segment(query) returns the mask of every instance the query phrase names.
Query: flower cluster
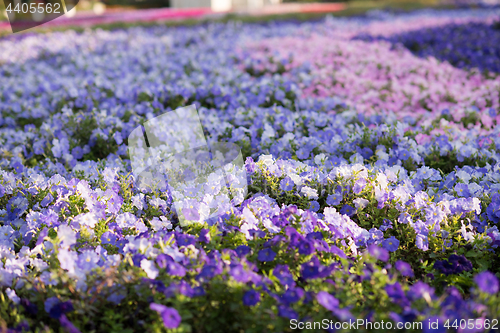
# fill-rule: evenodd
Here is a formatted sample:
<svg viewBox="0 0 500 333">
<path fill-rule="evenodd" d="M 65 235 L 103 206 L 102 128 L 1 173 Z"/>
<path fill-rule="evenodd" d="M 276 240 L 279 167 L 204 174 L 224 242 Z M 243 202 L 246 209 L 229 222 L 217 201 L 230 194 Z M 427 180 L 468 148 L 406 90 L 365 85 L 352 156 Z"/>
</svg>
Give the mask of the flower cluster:
<svg viewBox="0 0 500 333">
<path fill-rule="evenodd" d="M 469 58 L 471 67 L 439 60 L 449 56 L 433 39 L 437 31 L 456 36 L 450 43 L 487 47 L 490 55 L 498 46 L 474 39 L 481 25 L 490 27 L 498 11 L 493 9 L 425 11 L 403 14 L 372 12 L 365 17 L 265 24 L 213 23 L 189 27 L 137 27 L 113 31 L 59 32 L 0 40 L 0 90 L 0 327 L 13 331 L 162 331 L 172 329 L 185 332 L 217 331 L 290 332 L 290 319 L 308 321 L 361 319 L 400 322 L 438 320 L 441 329 L 446 319 L 490 320 L 498 315 L 500 234 L 500 77 L 487 53 Z M 187 189 L 187 193 L 170 193 L 163 185 L 142 183 L 132 172 L 135 165 L 128 153 L 130 135 L 138 126 L 170 110 L 196 103 L 209 145 L 225 141 L 240 147 L 245 163 Z M 428 58 L 421 58 L 403 47 L 415 39 Z M 184 223 L 175 206 L 175 195 L 184 198 L 182 212 L 192 223 Z M 222 189 L 228 184 L 232 199 L 219 199 Z M 241 189 L 243 171 L 247 173 L 248 192 Z M 206 220 L 212 211 L 225 214 Z M 497 36 L 491 28 L 483 32 Z M 404 41 L 394 48 L 392 41 Z"/>
</svg>

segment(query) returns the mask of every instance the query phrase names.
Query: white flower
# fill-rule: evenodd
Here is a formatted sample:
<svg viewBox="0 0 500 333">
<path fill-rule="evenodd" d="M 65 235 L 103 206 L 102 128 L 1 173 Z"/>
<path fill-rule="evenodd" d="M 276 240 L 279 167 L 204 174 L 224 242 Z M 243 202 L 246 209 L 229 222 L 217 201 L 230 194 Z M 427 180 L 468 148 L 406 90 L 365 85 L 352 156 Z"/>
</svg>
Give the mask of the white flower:
<svg viewBox="0 0 500 333">
<path fill-rule="evenodd" d="M 89 213 L 82 214 L 76 217 L 75 220 L 81 225 L 83 225 L 93 229 L 97 223 L 98 222 L 96 217 L 94 213 L 89 212 Z"/>
<path fill-rule="evenodd" d="M 353 201 L 357 209 L 362 209 L 368 206 L 369 202 L 368 200 L 362 198 L 358 198 L 354 200 Z"/>
<path fill-rule="evenodd" d="M 76 243 L 76 234 L 71 227 L 64 225 L 60 225 L 57 231 L 57 235 L 60 241 L 60 246 L 64 248 L 68 248 L 72 245 Z"/>
<path fill-rule="evenodd" d="M 182 261 L 185 257 L 186 256 L 175 247 L 169 247 L 164 249 L 164 253 L 172 257 L 174 261 L 178 262 Z"/>
<path fill-rule="evenodd" d="M 280 228 L 273 224 L 271 220 L 267 218 L 263 220 L 263 225 L 272 233 L 276 233 L 280 231 Z"/>
<path fill-rule="evenodd" d="M 317 190 L 307 186 L 303 186 L 305 187 L 302 187 L 301 192 L 303 194 L 309 199 L 318 199 L 318 194 Z"/>
<path fill-rule="evenodd" d="M 481 196 L 483 192 L 483 188 L 479 185 L 476 183 L 473 182 L 468 184 L 468 188 L 470 192 L 473 196 L 477 197 Z"/>
<path fill-rule="evenodd" d="M 158 276 L 159 272 L 159 271 L 156 267 L 154 262 L 150 260 L 144 259 L 140 262 L 141 267 L 146 273 L 149 279 L 154 279 Z"/>
<path fill-rule="evenodd" d="M 17 295 L 15 291 L 9 288 L 7 288 L 6 291 L 6 293 L 10 300 L 14 302 L 12 303 L 19 304 L 20 300 L 20 299 Z"/>
<path fill-rule="evenodd" d="M 456 172 L 456 176 L 460 179 L 465 183 L 467 184 L 471 178 L 471 175 L 468 173 L 462 170 Z"/>
<path fill-rule="evenodd" d="M 325 163 L 326 159 L 326 155 L 323 153 L 316 155 L 314 159 L 314 162 L 318 165 L 323 165 Z"/>
<path fill-rule="evenodd" d="M 292 173 L 288 174 L 288 175 L 297 186 L 299 186 L 303 184 L 303 178 L 298 175 L 294 173 Z"/>
<path fill-rule="evenodd" d="M 275 136 L 275 132 L 273 128 L 268 124 L 266 123 L 264 126 L 264 131 L 262 134 L 262 142 L 271 141 L 268 139 L 274 138 Z"/>
<path fill-rule="evenodd" d="M 273 155 L 261 155 L 259 158 L 258 163 L 263 164 L 267 166 L 274 164 L 274 160 L 272 156 Z"/>
</svg>

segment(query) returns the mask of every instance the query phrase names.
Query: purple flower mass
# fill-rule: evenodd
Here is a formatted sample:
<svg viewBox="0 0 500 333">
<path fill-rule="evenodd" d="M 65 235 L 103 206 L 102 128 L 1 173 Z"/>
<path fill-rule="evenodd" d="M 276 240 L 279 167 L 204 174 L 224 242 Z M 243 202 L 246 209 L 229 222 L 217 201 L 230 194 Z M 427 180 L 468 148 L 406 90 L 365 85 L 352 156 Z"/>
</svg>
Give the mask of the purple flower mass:
<svg viewBox="0 0 500 333">
<path fill-rule="evenodd" d="M 286 330 L 292 318 L 304 322 L 321 322 L 326 316 L 342 322 L 351 319 L 392 320 L 396 322 L 439 321 L 437 333 L 448 319 L 462 318 L 483 321 L 496 316 L 500 306 L 498 257 L 500 245 L 500 6 L 488 1 L 448 0 L 447 9 L 414 11 L 370 10 L 355 17 L 328 15 L 308 22 L 280 20 L 264 23 L 227 20 L 190 25 L 141 25 L 119 29 L 60 30 L 0 37 L 0 325 L 10 332 L 33 331 L 98 331 L 125 328 L 136 333 L 172 329 L 199 331 L 218 330 L 268 332 Z M 185 123 L 188 105 L 200 118 L 199 132 L 189 130 Z M 222 150 L 214 152 L 216 144 L 234 144 L 238 152 Z M 162 117 L 175 109 L 181 116 L 167 122 Z M 184 150 L 203 136 L 204 143 L 195 150 Z M 310 8 L 308 3 L 295 7 L 277 5 L 273 8 Z M 187 164 L 191 158 L 204 167 L 197 169 Z M 148 11 L 126 12 L 135 17 Z M 189 15 L 206 11 L 185 9 Z M 316 10 L 328 4 L 313 4 Z M 168 16 L 179 12 L 168 8 Z"/>
<path fill-rule="evenodd" d="M 276 256 L 276 254 L 271 248 L 267 248 L 260 251 L 259 250 L 258 256 L 258 260 L 264 262 L 266 262 L 273 261 Z"/>
<path fill-rule="evenodd" d="M 319 304 L 320 304 L 325 308 L 331 311 L 332 311 L 337 308 L 339 304 L 339 300 L 337 299 L 333 296 L 326 292 L 322 291 L 321 291 L 317 294 L 316 298 Z"/>
<path fill-rule="evenodd" d="M 260 295 L 257 291 L 253 290 L 246 291 L 243 297 L 243 304 L 247 306 L 253 306 L 257 304 L 260 300 Z"/>
<path fill-rule="evenodd" d="M 164 306 L 164 305 L 159 304 L 155 303 L 151 303 L 150 308 L 155 311 L 159 314 L 163 322 L 164 326 L 168 329 L 172 329 L 176 328 L 180 325 L 181 319 L 181 317 L 176 309 Z"/>
<path fill-rule="evenodd" d="M 485 271 L 475 276 L 474 280 L 478 286 L 481 291 L 490 294 L 495 294 L 499 292 L 499 279 L 495 275 L 488 271 Z"/>
<path fill-rule="evenodd" d="M 398 239 L 393 236 L 390 236 L 392 237 L 386 239 L 382 242 L 382 246 L 387 250 L 391 252 L 395 252 L 398 248 L 400 243 Z"/>
<path fill-rule="evenodd" d="M 404 276 L 413 277 L 414 275 L 411 265 L 403 261 L 399 260 L 398 260 L 395 265 L 396 269 Z"/>
<path fill-rule="evenodd" d="M 446 275 L 456 274 L 460 274 L 464 271 L 469 271 L 473 269 L 472 263 L 463 256 L 451 254 L 447 261 L 443 260 L 439 260 L 434 262 L 434 268 Z"/>
</svg>

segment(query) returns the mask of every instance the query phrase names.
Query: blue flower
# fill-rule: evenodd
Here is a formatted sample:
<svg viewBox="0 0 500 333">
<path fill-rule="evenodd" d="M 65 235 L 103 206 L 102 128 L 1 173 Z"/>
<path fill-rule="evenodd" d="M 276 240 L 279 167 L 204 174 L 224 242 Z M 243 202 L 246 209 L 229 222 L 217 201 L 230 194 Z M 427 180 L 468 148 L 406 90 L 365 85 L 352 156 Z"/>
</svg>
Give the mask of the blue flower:
<svg viewBox="0 0 500 333">
<path fill-rule="evenodd" d="M 337 193 L 336 191 L 336 193 L 328 195 L 326 202 L 328 205 L 332 206 L 339 205 L 342 200 L 343 200 L 343 196 L 342 193 Z"/>
<path fill-rule="evenodd" d="M 464 184 L 460 183 L 456 185 L 455 185 L 454 189 L 457 193 L 458 196 L 463 197 L 469 197 L 470 195 L 470 193 L 467 184 Z"/>
<path fill-rule="evenodd" d="M 243 304 L 247 306 L 255 306 L 260 300 L 260 293 L 254 290 L 247 290 L 243 296 Z"/>
<path fill-rule="evenodd" d="M 410 154 L 408 150 L 404 149 L 402 150 L 400 150 L 398 154 L 398 158 L 401 160 L 406 161 L 409 157 L 410 159 Z"/>
<path fill-rule="evenodd" d="M 401 273 L 401 275 L 409 277 L 413 277 L 414 275 L 414 273 L 410 265 L 404 261 L 398 260 L 395 264 L 396 269 Z"/>
<path fill-rule="evenodd" d="M 164 326 L 168 329 L 173 329 L 179 327 L 180 324 L 182 319 L 177 310 L 173 308 L 167 307 L 163 305 L 155 303 L 151 303 L 150 305 L 150 309 L 155 311 L 159 314 L 162 319 Z"/>
<path fill-rule="evenodd" d="M 101 237 L 101 242 L 102 244 L 106 244 L 115 245 L 117 240 L 117 235 L 110 231 L 106 231 L 108 232 L 103 233 Z"/>
<path fill-rule="evenodd" d="M 310 205 L 309 210 L 314 211 L 312 212 L 316 212 L 318 211 L 320 207 L 319 203 L 315 200 L 311 200 L 313 201 L 310 201 Z"/>
<path fill-rule="evenodd" d="M 274 268 L 273 273 L 273 275 L 277 277 L 283 285 L 286 285 L 291 286 L 295 284 L 293 277 L 287 265 L 278 265 Z"/>
<path fill-rule="evenodd" d="M 398 300 L 403 299 L 405 298 L 405 294 L 399 282 L 395 282 L 394 284 L 388 284 L 385 288 L 386 291 L 389 297 L 394 300 Z"/>
<path fill-rule="evenodd" d="M 288 177 L 286 177 L 280 181 L 280 187 L 284 192 L 293 190 L 294 185 L 295 185 L 293 181 L 290 177 L 286 176 Z"/>
<path fill-rule="evenodd" d="M 298 317 L 298 313 L 289 307 L 284 305 L 279 305 L 278 308 L 278 314 L 281 318 L 282 317 L 290 319 L 297 319 Z"/>
<path fill-rule="evenodd" d="M 377 260 L 386 261 L 389 259 L 389 254 L 387 250 L 383 248 L 373 244 L 373 245 L 368 246 L 368 253 L 377 259 Z"/>
<path fill-rule="evenodd" d="M 62 314 L 59 318 L 60 323 L 63 328 L 64 328 L 66 332 L 73 333 L 80 333 L 81 331 L 69 321 L 65 314 Z"/>
<path fill-rule="evenodd" d="M 345 205 L 341 208 L 340 213 L 348 216 L 352 216 L 354 215 L 356 210 L 352 206 L 348 205 Z"/>
<path fill-rule="evenodd" d="M 474 281 L 478 286 L 481 291 L 492 295 L 497 294 L 499 291 L 499 279 L 492 273 L 488 271 L 485 271 L 478 274 L 474 277 Z"/>
<path fill-rule="evenodd" d="M 382 242 L 382 246 L 387 250 L 391 252 L 395 252 L 399 247 L 400 241 L 393 236 L 390 236 L 392 237 L 386 239 Z"/>
<path fill-rule="evenodd" d="M 235 250 L 238 255 L 240 258 L 244 256 L 245 256 L 251 252 L 251 248 L 249 246 L 243 245 L 239 245 Z"/>
<path fill-rule="evenodd" d="M 300 254 L 305 255 L 309 255 L 313 253 L 314 253 L 315 249 L 314 244 L 312 241 L 308 240 L 304 240 L 300 242 L 298 247 L 299 253 Z"/>
<path fill-rule="evenodd" d="M 282 294 L 281 299 L 285 305 L 289 305 L 298 302 L 304 295 L 304 291 L 301 287 L 297 287 L 295 288 L 291 288 L 287 289 L 283 295 Z"/>
<path fill-rule="evenodd" d="M 57 303 L 50 308 L 49 315 L 52 318 L 59 319 L 62 315 L 73 311 L 74 309 L 72 304 L 69 300 L 65 302 L 61 302 Z"/>
<path fill-rule="evenodd" d="M 276 253 L 270 248 L 266 248 L 264 249 L 259 251 L 258 256 L 258 260 L 264 262 L 266 262 L 273 261 L 276 256 Z"/>
<path fill-rule="evenodd" d="M 321 291 L 317 294 L 316 299 L 320 305 L 321 305 L 325 308 L 331 311 L 335 310 L 339 305 L 340 301 L 327 292 L 323 291 Z"/>
</svg>

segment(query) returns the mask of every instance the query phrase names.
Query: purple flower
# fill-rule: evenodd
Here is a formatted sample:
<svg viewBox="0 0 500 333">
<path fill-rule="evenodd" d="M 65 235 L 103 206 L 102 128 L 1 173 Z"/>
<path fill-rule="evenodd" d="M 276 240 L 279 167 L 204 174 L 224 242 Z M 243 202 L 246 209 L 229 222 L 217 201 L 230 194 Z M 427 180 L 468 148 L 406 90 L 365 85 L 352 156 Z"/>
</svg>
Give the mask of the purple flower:
<svg viewBox="0 0 500 333">
<path fill-rule="evenodd" d="M 366 183 L 367 183 L 366 179 L 362 178 L 359 178 L 355 183 L 353 187 L 353 193 L 357 194 L 361 193 L 362 190 L 366 187 Z"/>
<path fill-rule="evenodd" d="M 169 255 L 163 254 L 161 254 L 157 256 L 156 261 L 157 264 L 160 269 L 164 268 L 169 275 L 184 277 L 186 273 L 186 269 L 180 264 L 176 262 Z"/>
<path fill-rule="evenodd" d="M 200 278 L 211 279 L 215 276 L 218 275 L 218 270 L 217 266 L 213 265 L 205 265 L 198 276 Z"/>
<path fill-rule="evenodd" d="M 273 261 L 276 256 L 276 253 L 270 248 L 266 248 L 258 252 L 258 260 L 264 262 L 266 262 Z"/>
<path fill-rule="evenodd" d="M 289 239 L 289 243 L 290 247 L 295 247 L 299 246 L 300 242 L 301 242 L 305 239 L 304 238 L 295 228 L 291 227 L 286 227 L 285 232 Z"/>
<path fill-rule="evenodd" d="M 53 197 L 49 192 L 41 202 L 40 204 L 42 207 L 46 207 L 48 205 L 55 199 Z"/>
<path fill-rule="evenodd" d="M 316 212 L 318 211 L 320 207 L 319 203 L 315 200 L 314 200 L 310 202 L 309 210 L 314 211 L 312 212 Z"/>
<path fill-rule="evenodd" d="M 298 318 L 298 314 L 292 309 L 289 307 L 284 305 L 280 305 L 278 308 L 278 315 L 281 317 L 290 319 L 294 319 Z"/>
<path fill-rule="evenodd" d="M 103 233 L 101 237 L 101 242 L 102 244 L 106 244 L 115 245 L 117 240 L 117 235 L 110 231 L 106 231 L 108 232 Z"/>
<path fill-rule="evenodd" d="M 176 242 L 178 246 L 178 247 L 185 246 L 194 245 L 196 242 L 196 238 L 193 236 L 188 234 L 176 233 Z"/>
<path fill-rule="evenodd" d="M 387 292 L 388 296 L 394 300 L 399 300 L 405 298 L 405 294 L 399 282 L 395 282 L 397 283 L 386 285 L 385 290 Z"/>
<path fill-rule="evenodd" d="M 410 264 L 400 260 L 397 260 L 395 264 L 396 269 L 401 273 L 401 275 L 409 277 L 413 277 L 414 275 L 414 273 L 410 265 Z"/>
<path fill-rule="evenodd" d="M 382 236 L 384 236 L 382 231 L 375 228 L 373 228 L 369 230 L 369 234 L 370 238 L 368 239 L 367 244 L 377 244 L 377 245 L 383 241 L 384 237 Z"/>
<path fill-rule="evenodd" d="M 243 245 L 239 245 L 235 250 L 235 251 L 240 258 L 250 253 L 251 252 L 251 248 L 249 246 Z"/>
<path fill-rule="evenodd" d="M 417 234 L 416 237 L 416 247 L 424 251 L 427 251 L 428 249 L 429 242 L 427 236 L 422 234 Z"/>
<path fill-rule="evenodd" d="M 308 240 L 304 240 L 300 242 L 298 248 L 299 254 L 305 255 L 309 255 L 313 253 L 315 250 L 314 244 L 312 241 Z"/>
<path fill-rule="evenodd" d="M 27 199 L 20 192 L 18 195 L 12 198 L 8 201 L 7 206 L 8 218 L 12 220 L 13 220 L 19 217 L 27 210 L 29 203 Z"/>
<path fill-rule="evenodd" d="M 281 299 L 285 305 L 290 305 L 290 304 L 298 302 L 304 295 L 304 291 L 302 288 L 298 287 L 296 288 L 291 288 L 287 289 L 285 293 L 281 296 Z"/>
<path fill-rule="evenodd" d="M 301 160 L 305 160 L 309 158 L 311 151 L 307 149 L 304 147 L 301 148 L 296 151 L 296 153 L 297 157 Z"/>
<path fill-rule="evenodd" d="M 338 247 L 332 244 L 330 247 L 330 252 L 335 254 L 341 258 L 342 258 L 346 259 L 347 257 L 345 253 Z"/>
<path fill-rule="evenodd" d="M 335 310 L 338 306 L 339 304 L 339 300 L 327 292 L 323 291 L 321 291 L 317 294 L 316 298 L 319 304 L 323 306 L 325 308 L 331 311 Z"/>
<path fill-rule="evenodd" d="M 356 209 L 349 205 L 345 205 L 341 208 L 340 213 L 345 215 L 350 216 L 354 215 Z"/>
<path fill-rule="evenodd" d="M 431 299 L 430 298 L 434 295 L 434 289 L 427 284 L 421 281 L 417 281 L 416 283 L 412 285 L 407 293 L 408 297 L 413 300 L 416 300 L 422 298 L 422 297 Z"/>
<path fill-rule="evenodd" d="M 490 220 L 495 223 L 496 223 L 500 222 L 500 201 L 493 201 L 488 205 L 487 210 L 487 215 Z M 1 190 L 0 192 L 1 194 Z"/>
<path fill-rule="evenodd" d="M 467 184 L 460 183 L 456 185 L 455 185 L 454 189 L 459 197 L 469 197 L 470 195 L 469 189 Z"/>
<path fill-rule="evenodd" d="M 65 301 L 67 302 L 60 302 L 52 306 L 49 312 L 49 316 L 52 318 L 56 319 L 60 318 L 63 314 L 73 311 L 73 306 L 71 302 L 69 301 Z"/>
<path fill-rule="evenodd" d="M 434 264 L 434 268 L 446 275 L 456 274 L 460 274 L 464 271 L 471 271 L 473 267 L 472 268 L 472 263 L 463 256 L 452 254 L 448 259 L 448 261 L 442 260 L 437 260 Z"/>
<path fill-rule="evenodd" d="M 62 314 L 59 319 L 61 325 L 67 332 L 72 333 L 81 333 L 79 329 L 74 326 L 68 319 L 66 316 L 67 315 Z"/>
<path fill-rule="evenodd" d="M 389 258 L 389 254 L 387 250 L 383 248 L 373 244 L 369 246 L 368 247 L 368 253 L 374 257 L 378 260 L 387 261 Z"/>
<path fill-rule="evenodd" d="M 198 210 L 195 208 L 184 208 L 183 207 L 182 212 L 187 220 L 198 221 L 200 217 L 199 214 Z"/>
<path fill-rule="evenodd" d="M 165 327 L 168 329 L 172 329 L 176 328 L 180 325 L 181 319 L 181 317 L 176 309 L 164 306 L 164 305 L 159 304 L 155 303 L 151 303 L 149 308 L 157 312 L 158 312 L 162 319 Z"/>
<path fill-rule="evenodd" d="M 336 193 L 328 195 L 326 202 L 329 206 L 332 206 L 339 205 L 343 199 L 343 197 L 342 193 L 337 193 L 336 191 Z"/>
<path fill-rule="evenodd" d="M 229 272 L 232 277 L 238 282 L 245 283 L 250 281 L 251 277 L 251 276 L 244 268 L 241 264 L 237 264 L 232 267 Z"/>
<path fill-rule="evenodd" d="M 339 320 L 343 322 L 352 321 L 355 319 L 354 317 L 348 309 L 344 308 L 343 309 L 339 308 L 336 308 L 332 310 L 332 314 L 338 318 Z"/>
<path fill-rule="evenodd" d="M 288 177 L 286 177 L 280 181 L 280 187 L 284 192 L 293 190 L 294 185 L 295 185 L 293 181 L 290 177 L 286 176 Z"/>
<path fill-rule="evenodd" d="M 464 271 L 471 271 L 473 268 L 471 261 L 470 261 L 465 257 L 466 256 L 453 254 L 449 256 L 448 261 L 457 265 L 457 271 L 461 272 Z"/>
<path fill-rule="evenodd" d="M 437 260 L 436 262 L 435 260 L 433 267 L 440 272 L 448 276 L 449 275 L 457 273 L 456 270 L 456 265 L 445 260 Z"/>
<path fill-rule="evenodd" d="M 319 277 L 319 266 L 320 266 L 318 261 L 316 257 L 315 259 L 317 260 L 312 260 L 306 263 L 302 264 L 301 270 L 302 276 L 305 279 L 314 279 Z"/>
<path fill-rule="evenodd" d="M 182 280 L 178 283 L 174 283 L 167 288 L 173 291 L 173 292 L 181 294 L 190 298 L 194 296 L 194 290 L 186 281 Z M 167 290 L 165 294 L 167 295 L 170 292 Z"/>
<path fill-rule="evenodd" d="M 490 294 L 494 294 L 498 293 L 499 289 L 499 279 L 492 273 L 488 271 L 484 271 L 476 275 L 474 278 L 475 283 L 476 283 L 481 291 Z"/>
<path fill-rule="evenodd" d="M 382 231 L 386 231 L 386 230 L 394 228 L 393 227 L 392 222 L 389 220 L 388 219 L 384 219 L 382 224 L 379 229 Z"/>
<path fill-rule="evenodd" d="M 287 265 L 278 265 L 274 268 L 273 273 L 273 275 L 277 277 L 283 285 L 286 285 L 291 286 L 295 284 L 295 282 L 291 273 Z"/>
<path fill-rule="evenodd" d="M 250 175 L 254 173 L 257 168 L 257 166 L 252 157 L 247 157 L 245 162 L 245 166 L 246 170 Z"/>
<path fill-rule="evenodd" d="M 406 161 L 410 156 L 410 154 L 408 150 L 404 149 L 402 150 L 400 150 L 398 154 L 398 158 L 403 161 Z"/>
<path fill-rule="evenodd" d="M 390 236 L 392 237 L 385 239 L 382 243 L 383 248 L 391 252 L 395 252 L 399 247 L 400 242 L 399 242 L 398 238 L 397 240 L 394 236 Z"/>
<path fill-rule="evenodd" d="M 247 290 L 243 296 L 243 304 L 247 306 L 253 306 L 257 304 L 260 300 L 260 293 L 254 290 L 249 290 L 248 292 Z"/>
<path fill-rule="evenodd" d="M 431 206 L 425 210 L 426 214 L 426 220 L 427 224 L 435 224 L 439 225 L 439 224 L 443 219 L 446 215 L 445 214 L 439 207 L 435 206 Z"/>
<path fill-rule="evenodd" d="M 447 147 L 448 145 L 448 137 L 444 135 L 443 135 L 436 137 L 436 144 L 441 148 Z"/>
<path fill-rule="evenodd" d="M 206 243 L 206 244 L 210 243 L 210 230 L 208 229 L 202 229 L 198 238 L 198 242 L 202 243 Z"/>
</svg>

